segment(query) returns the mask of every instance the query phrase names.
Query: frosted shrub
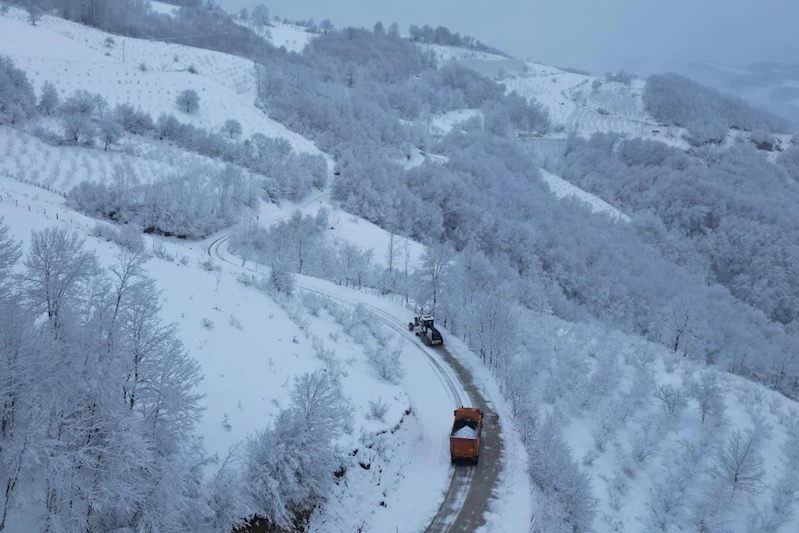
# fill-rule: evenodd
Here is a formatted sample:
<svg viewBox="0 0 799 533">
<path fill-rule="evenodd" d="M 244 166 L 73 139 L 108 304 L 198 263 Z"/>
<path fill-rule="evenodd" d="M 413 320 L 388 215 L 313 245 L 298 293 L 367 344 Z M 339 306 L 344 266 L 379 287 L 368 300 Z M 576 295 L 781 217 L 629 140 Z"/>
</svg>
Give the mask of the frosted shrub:
<svg viewBox="0 0 799 533">
<path fill-rule="evenodd" d="M 288 269 L 278 265 L 273 265 L 271 269 L 269 281 L 271 288 L 278 292 L 289 296 L 293 294 L 294 289 L 295 277 L 293 273 Z"/>
<path fill-rule="evenodd" d="M 133 252 L 144 252 L 145 246 L 145 241 L 140 229 L 131 223 L 123 226 L 116 232 L 115 241 L 119 246 L 127 249 Z"/>
<path fill-rule="evenodd" d="M 203 318 L 202 320 L 202 324 L 205 329 L 209 330 L 213 329 L 214 325 L 214 323 L 211 319 L 207 318 Z"/>
<path fill-rule="evenodd" d="M 658 452 L 658 437 L 655 431 L 650 426 L 646 426 L 634 434 L 630 437 L 631 457 L 639 464 L 643 464 L 654 455 Z"/>
<path fill-rule="evenodd" d="M 401 359 L 402 345 L 398 344 L 396 348 L 392 349 L 388 349 L 384 347 L 368 347 L 365 351 L 369 363 L 376 371 L 381 378 L 398 385 L 406 373 Z"/>
<path fill-rule="evenodd" d="M 212 259 L 209 258 L 199 263 L 199 266 L 204 270 L 210 272 L 217 270 L 217 266 Z"/>
<path fill-rule="evenodd" d="M 92 236 L 110 241 L 114 240 L 116 230 L 109 224 L 101 222 L 97 222 L 93 228 L 91 234 Z"/>
<path fill-rule="evenodd" d="M 325 304 L 325 297 L 315 293 L 304 293 L 301 297 L 301 301 L 310 314 L 315 317 L 319 315 Z"/>
<path fill-rule="evenodd" d="M 152 247 L 153 253 L 156 257 L 170 262 L 175 260 L 175 255 L 167 249 L 167 248 L 163 243 L 159 242 L 154 242 Z"/>
<path fill-rule="evenodd" d="M 659 386 L 654 393 L 654 396 L 661 401 L 665 410 L 671 414 L 678 414 L 686 406 L 687 401 L 682 391 L 672 385 L 668 385 L 664 386 Z"/>
<path fill-rule="evenodd" d="M 239 320 L 232 314 L 231 314 L 229 318 L 229 324 L 239 330 L 241 330 L 242 326 Z"/>
<path fill-rule="evenodd" d="M 369 411 L 366 415 L 367 419 L 372 419 L 377 420 L 381 422 L 385 422 L 385 417 L 390 407 L 390 404 L 383 402 L 382 397 L 378 397 L 378 400 L 369 400 Z"/>
</svg>

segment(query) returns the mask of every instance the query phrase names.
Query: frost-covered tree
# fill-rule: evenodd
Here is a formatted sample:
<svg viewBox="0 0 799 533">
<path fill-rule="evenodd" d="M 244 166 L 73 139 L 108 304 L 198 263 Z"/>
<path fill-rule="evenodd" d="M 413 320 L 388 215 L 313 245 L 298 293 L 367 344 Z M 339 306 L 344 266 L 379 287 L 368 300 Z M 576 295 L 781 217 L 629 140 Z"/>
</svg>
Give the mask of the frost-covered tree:
<svg viewBox="0 0 799 533">
<path fill-rule="evenodd" d="M 331 32 L 334 31 L 334 26 L 330 20 L 329 19 L 325 19 L 320 22 L 319 26 L 319 30 L 325 35 L 326 35 Z"/>
<path fill-rule="evenodd" d="M 21 257 L 21 249 L 19 244 L 9 235 L 8 228 L 5 224 L 4 219 L 0 216 L 0 298 L 3 294 L 3 289 L 5 285 L 11 281 L 11 273 L 13 268 Z"/>
<path fill-rule="evenodd" d="M 27 7 L 28 19 L 32 26 L 36 26 L 41 19 L 44 14 L 42 8 L 38 4 L 34 3 L 29 3 Z"/>
<path fill-rule="evenodd" d="M 65 138 L 76 145 L 83 144 L 92 144 L 96 133 L 96 129 L 94 124 L 90 118 L 76 112 L 64 112 L 61 117 L 61 122 L 63 129 Z"/>
<path fill-rule="evenodd" d="M 113 111 L 113 115 L 126 132 L 138 135 L 143 135 L 156 129 L 151 116 L 140 109 L 134 108 L 131 104 L 124 103 L 116 105 Z"/>
<path fill-rule="evenodd" d="M 186 89 L 179 94 L 176 99 L 176 104 L 187 113 L 191 114 L 195 112 L 199 109 L 200 99 L 196 91 L 192 89 Z"/>
<path fill-rule="evenodd" d="M 64 100 L 59 109 L 59 112 L 65 115 L 76 115 L 88 119 L 98 118 L 96 114 L 98 107 L 99 96 L 91 93 L 85 90 L 76 90 L 73 94 Z"/>
<path fill-rule="evenodd" d="M 51 115 L 57 110 L 60 104 L 60 101 L 58 93 L 52 82 L 46 81 L 42 87 L 42 92 L 39 100 L 38 107 L 39 112 L 45 115 Z"/>
<path fill-rule="evenodd" d="M 15 124 L 23 122 L 28 118 L 34 115 L 36 110 L 36 101 L 33 89 L 24 71 L 17 68 L 9 57 L 0 54 L 0 124 L 6 123 Z"/>
<path fill-rule="evenodd" d="M 700 145 L 722 141 L 731 127 L 749 131 L 761 129 L 771 132 L 786 132 L 788 128 L 787 122 L 769 113 L 754 108 L 740 99 L 725 94 L 715 89 L 703 86 L 687 78 L 675 74 L 651 75 L 647 80 L 643 97 L 646 108 L 657 120 L 687 127 L 694 145 Z"/>
<path fill-rule="evenodd" d="M 332 444 L 349 424 L 351 410 L 341 391 L 341 384 L 324 369 L 297 377 L 291 391 L 291 406 L 279 414 L 271 426 L 254 434 L 247 442 L 244 462 L 245 476 L 256 514 L 279 527 L 288 528 L 295 513 L 308 509 L 328 495 L 334 479 L 332 473 L 340 467 L 340 455 Z"/>
<path fill-rule="evenodd" d="M 251 15 L 251 19 L 258 24 L 263 25 L 269 25 L 270 21 L 269 12 L 268 8 L 263 4 L 259 4 L 252 8 Z"/>
<path fill-rule="evenodd" d="M 715 477 L 725 480 L 733 490 L 753 493 L 759 491 L 762 486 L 761 482 L 765 474 L 763 467 L 763 458 L 761 452 L 762 439 L 753 431 L 741 431 L 736 429 L 732 431 L 729 437 L 716 451 L 713 457 L 713 468 L 712 472 Z"/>
<path fill-rule="evenodd" d="M 84 240 L 77 233 L 63 228 L 50 228 L 37 232 L 33 232 L 30 249 L 25 262 L 26 272 L 22 277 L 22 287 L 29 307 L 39 315 L 44 315 L 55 331 L 61 325 L 64 313 L 68 312 L 86 286 L 99 272 L 98 259 L 94 253 L 84 249 Z"/>
<path fill-rule="evenodd" d="M 451 247 L 445 244 L 434 244 L 425 248 L 421 258 L 421 266 L 418 272 L 420 284 L 419 287 L 421 297 L 416 300 L 421 304 L 427 304 L 429 301 L 429 308 L 431 313 L 436 313 L 437 306 L 442 290 L 445 276 L 450 263 L 454 257 L 454 253 Z"/>
<path fill-rule="evenodd" d="M 100 121 L 98 125 L 98 139 L 103 143 L 104 151 L 107 151 L 108 147 L 118 143 L 123 134 L 123 128 L 113 117 L 107 116 Z"/>
<path fill-rule="evenodd" d="M 699 380 L 692 382 L 689 386 L 689 392 L 693 398 L 697 401 L 697 408 L 701 416 L 702 423 L 705 422 L 706 417 L 711 416 L 717 417 L 721 416 L 724 412 L 725 407 L 722 392 L 715 374 L 710 370 L 706 370 L 701 375 Z"/>
<path fill-rule="evenodd" d="M 142 267 L 146 257 L 131 250 L 122 251 L 109 276 L 100 268 L 94 254 L 85 250 L 78 236 L 58 227 L 32 234 L 30 250 L 19 276 L 19 291 L 1 295 L 0 300 L 0 481 L 3 491 L 0 527 L 36 512 L 40 516 L 43 530 L 58 531 L 158 530 L 180 531 L 206 512 L 199 471 L 206 458 L 196 443 L 193 429 L 200 411 L 196 386 L 200 378 L 198 364 L 184 351 L 173 326 L 160 324 L 158 294 Z M 42 499 L 17 507 L 16 494 L 41 490 Z M 12 245 L 3 246 L 11 260 L 17 255 Z"/>
<path fill-rule="evenodd" d="M 234 119 L 229 119 L 225 121 L 223 128 L 228 135 L 230 139 L 239 136 L 243 132 L 240 122 Z"/>
</svg>

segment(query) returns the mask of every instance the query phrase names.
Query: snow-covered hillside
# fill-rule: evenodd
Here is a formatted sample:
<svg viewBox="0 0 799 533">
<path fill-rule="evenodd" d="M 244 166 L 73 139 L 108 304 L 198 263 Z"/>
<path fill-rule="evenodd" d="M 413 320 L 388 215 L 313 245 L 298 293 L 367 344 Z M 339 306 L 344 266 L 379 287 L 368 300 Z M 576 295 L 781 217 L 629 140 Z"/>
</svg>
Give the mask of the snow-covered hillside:
<svg viewBox="0 0 799 533">
<path fill-rule="evenodd" d="M 605 213 L 612 219 L 628 222 L 632 219 L 628 216 L 601 199 L 573 185 L 562 178 L 545 170 L 541 169 L 542 177 L 552 191 L 554 195 L 560 198 L 574 198 L 587 205 L 594 213 Z"/>
<path fill-rule="evenodd" d="M 420 530 L 434 513 L 449 475 L 448 436 L 451 414 L 449 406 L 458 402 L 441 382 L 440 370 L 432 366 L 412 335 L 400 334 L 378 321 L 370 325 L 386 337 L 390 349 L 399 349 L 407 374 L 399 386 L 380 379 L 366 361 L 363 333 L 340 321 L 353 308 L 344 302 L 366 301 L 388 315 L 399 317 L 400 333 L 410 313 L 395 304 L 326 283 L 316 289 L 334 295 L 329 305 L 345 314 L 318 313 L 318 302 L 307 308 L 302 295 L 279 304 L 245 281 L 257 273 L 217 259 L 208 270 L 207 243 L 181 243 L 158 238 L 148 239 L 148 247 L 157 246 L 159 256 L 148 261 L 147 270 L 163 293 L 163 319 L 176 322 L 185 345 L 200 364 L 204 375 L 200 390 L 205 396 L 202 404 L 205 410 L 198 428 L 208 453 L 223 459 L 252 433 L 269 425 L 279 405 L 285 405 L 294 376 L 323 367 L 331 356 L 343 364 L 345 390 L 355 410 L 351 433 L 339 443 L 344 449 L 358 453 L 355 469 L 347 475 L 335 501 L 316 515 L 318 531 L 348 531 L 361 526 L 376 531 L 389 527 L 409 531 Z M 28 248 L 32 230 L 39 231 L 54 225 L 71 229 L 86 238 L 88 248 L 96 252 L 104 265 L 112 265 L 119 246 L 94 235 L 96 222 L 66 208 L 62 196 L 0 176 L 0 216 L 11 230 L 11 236 Z M 371 418 L 369 403 L 380 400 L 388 406 L 382 420 Z M 29 524 L 13 513 L 9 531 L 28 531 Z M 518 512 L 496 516 L 494 523 L 518 523 Z M 380 236 L 350 234 L 356 243 L 367 245 Z M 523 494 L 514 488 L 526 480 L 523 475 L 508 491 Z"/>
<path fill-rule="evenodd" d="M 326 59 L 281 54 L 274 94 L 308 96 L 307 100 L 271 102 L 302 136 L 262 112 L 253 62 L 234 55 L 111 34 L 48 15 L 32 25 L 23 10 L 14 6 L 0 18 L 0 52 L 26 73 L 39 97 L 46 81 L 54 84 L 62 101 L 79 88 L 157 116 L 169 113 L 190 124 L 218 133 L 228 118 L 243 126 L 204 150 L 196 137 L 121 130 L 110 140 L 61 138 L 73 111 L 32 109 L 23 120 L 0 118 L 0 221 L 24 252 L 14 271 L 28 274 L 37 264 L 23 257 L 36 248 L 36 232 L 54 227 L 74 231 L 108 274 L 122 248 L 142 242 L 149 255 L 143 267 L 160 292 L 159 318 L 170 323 L 202 374 L 196 434 L 211 461 L 196 460 L 185 480 L 163 482 L 192 503 L 190 531 L 229 531 L 231 522 L 259 513 L 280 519 L 313 501 L 307 530 L 317 533 L 451 531 L 616 533 L 670 531 L 792 533 L 799 530 L 799 405 L 781 394 L 797 379 L 791 325 L 774 321 L 718 283 L 711 285 L 710 263 L 680 231 L 680 223 L 700 225 L 695 235 L 720 234 L 719 254 L 740 248 L 744 259 L 772 236 L 762 220 L 717 221 L 705 211 L 681 211 L 695 195 L 691 178 L 707 178 L 706 194 L 728 193 L 706 174 L 668 174 L 685 194 L 671 202 L 667 224 L 635 202 L 655 187 L 660 157 L 690 168 L 684 129 L 660 124 L 643 107 L 643 80 L 615 81 L 469 49 L 423 44 L 443 62 L 457 61 L 540 103 L 553 122 L 549 127 L 482 127 L 505 112 L 535 115 L 488 80 L 460 76 L 443 83 L 414 46 L 369 30 L 358 39 L 385 39 L 364 62 L 382 63 L 374 72 L 347 61 L 353 47 L 343 35 L 330 53 L 331 68 L 391 74 L 392 82 L 306 75 Z M 98 432 L 90 420 L 62 467 L 60 434 L 29 454 L 25 443 L 0 434 L 0 474 L 11 509 L 5 532 L 49 531 L 52 516 L 81 525 L 80 531 L 135 529 L 124 520 L 88 527 L 104 503 L 102 487 L 115 485 L 94 471 L 96 450 L 79 447 Z M 98 279 L 70 295 L 82 320 L 72 337 L 61 337 L 56 315 L 33 306 L 35 279 L 0 277 L 0 305 L 12 293 L 48 343 L 33 344 L 33 370 L 63 344 L 70 355 L 118 349 L 107 310 L 92 299 L 117 285 Z M 343 397 L 325 397 L 339 412 L 325 415 L 341 425 L 327 456 L 308 457 L 308 443 L 329 437 L 312 416 L 297 407 L 296 378 L 315 372 L 341 386 Z M 479 404 L 484 411 L 484 444 L 476 467 L 451 466 L 449 444 L 453 407 Z M 723 160 L 724 150 L 738 145 L 750 173 L 789 180 L 787 170 L 767 167 L 793 146 L 788 134 L 775 135 L 774 152 L 763 158 L 747 132 L 734 131 L 701 156 Z M 589 137 L 599 131 L 664 142 L 618 149 L 627 159 L 613 160 L 615 143 L 579 146 L 585 159 L 557 168 L 568 134 Z M 314 34 L 278 21 L 262 27 L 236 19 L 277 46 L 300 54 Z M 197 210 L 216 223 L 185 234 L 124 217 L 142 205 L 151 220 L 181 221 L 182 211 Z M 420 310 L 435 313 L 446 346 L 429 349 L 407 325 Z M 638 163 L 652 166 L 650 183 L 616 193 L 611 203 L 600 198 L 621 165 L 630 183 Z M 428 93 L 407 102 L 392 87 L 406 66 Z M 185 113 L 174 103 L 178 93 L 191 87 L 201 96 L 197 113 Z M 786 246 L 779 274 L 790 281 L 794 228 L 784 221 Z M 415 60 L 393 72 L 381 54 L 399 50 Z M 0 362 L 16 372 L 16 353 L 0 341 Z M 327 489 L 319 498 L 305 485 L 312 468 Z M 84 117 L 102 135 L 105 117 L 94 110 Z M 111 457 L 139 457 L 112 440 Z M 143 450 L 148 436 L 119 439 Z M 169 15 L 176 7 L 152 1 L 153 11 Z M 361 126 L 372 134 L 336 141 Z M 0 231 L 0 275 L 8 258 Z M 791 208 L 774 201 L 773 219 Z M 235 473 L 220 477 L 229 454 Z M 744 228 L 740 233 L 722 233 L 727 223 Z M 16 391 L 0 378 L 0 395 Z M 73 420 L 69 412 L 41 420 Z M 50 479 L 68 480 L 57 490 L 49 486 Z M 441 91 L 438 115 L 428 112 Z M 257 133 L 289 143 L 267 143 Z"/>
<path fill-rule="evenodd" d="M 298 152 L 320 153 L 313 143 L 270 118 L 255 107 L 255 73 L 253 63 L 235 56 L 169 43 L 112 36 L 104 32 L 54 17 L 44 16 L 36 28 L 25 22 L 22 10 L 13 9 L 8 16 L 0 17 L 0 53 L 13 58 L 19 68 L 24 69 L 38 90 L 45 81 L 53 82 L 62 97 L 70 96 L 75 90 L 84 89 L 102 94 L 109 104 L 130 103 L 156 118 L 162 113 L 180 115 L 180 120 L 218 132 L 227 119 L 239 120 L 245 136 L 260 133 L 269 137 L 286 138 Z M 194 89 L 200 97 L 199 111 L 191 114 L 182 112 L 175 102 L 177 95 L 185 89 Z M 115 41 L 111 47 L 105 43 L 109 36 Z M 193 66 L 198 74 L 187 71 Z"/>
<path fill-rule="evenodd" d="M 248 20 L 243 20 L 237 17 L 236 22 L 249 28 L 268 40 L 275 46 L 279 48 L 283 47 L 290 52 L 301 53 L 306 45 L 315 35 L 310 33 L 303 27 L 288 23 L 281 22 L 276 20 L 270 22 L 270 25 L 260 25 Z"/>
</svg>

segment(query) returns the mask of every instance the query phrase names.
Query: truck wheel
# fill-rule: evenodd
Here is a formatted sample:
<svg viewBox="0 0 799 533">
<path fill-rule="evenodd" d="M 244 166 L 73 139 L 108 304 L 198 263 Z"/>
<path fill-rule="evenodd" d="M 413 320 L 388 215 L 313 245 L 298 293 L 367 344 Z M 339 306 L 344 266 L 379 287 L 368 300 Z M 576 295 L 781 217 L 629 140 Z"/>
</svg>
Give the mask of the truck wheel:
<svg viewBox="0 0 799 533">
<path fill-rule="evenodd" d="M 409 331 L 413 331 L 414 327 L 414 324 L 413 323 L 409 323 L 408 325 Z"/>
<path fill-rule="evenodd" d="M 479 455 L 475 457 L 473 462 L 474 462 L 475 467 L 477 464 L 478 466 L 479 459 Z"/>
</svg>

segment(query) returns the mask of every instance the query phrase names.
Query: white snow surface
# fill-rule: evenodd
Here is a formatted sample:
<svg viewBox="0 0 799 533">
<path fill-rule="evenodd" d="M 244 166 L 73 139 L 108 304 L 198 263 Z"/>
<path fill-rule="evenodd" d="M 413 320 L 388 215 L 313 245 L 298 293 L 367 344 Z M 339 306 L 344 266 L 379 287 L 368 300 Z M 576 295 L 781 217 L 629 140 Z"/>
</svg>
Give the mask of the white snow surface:
<svg viewBox="0 0 799 533">
<path fill-rule="evenodd" d="M 150 5 L 153 11 L 157 13 L 169 15 L 174 15 L 179 8 L 175 5 L 162 2 L 159 2 L 154 0 L 150 0 Z"/>
<path fill-rule="evenodd" d="M 457 125 L 470 119 L 476 117 L 482 117 L 482 112 L 478 109 L 462 109 L 440 114 L 433 117 L 430 126 L 432 133 L 438 135 L 446 135 Z"/>
<path fill-rule="evenodd" d="M 269 41 L 278 48 L 283 47 L 290 52 L 301 53 L 309 41 L 319 34 L 310 33 L 303 27 L 288 23 L 284 23 L 276 20 L 270 21 L 269 25 L 260 25 L 255 23 L 250 20 L 243 20 L 236 15 L 233 19 L 236 23 L 248 28 Z"/>
<path fill-rule="evenodd" d="M 452 437 L 459 438 L 472 439 L 476 438 L 477 433 L 475 429 L 468 426 L 464 426 L 451 435 Z"/>
<path fill-rule="evenodd" d="M 604 213 L 614 220 L 626 222 L 631 221 L 630 217 L 598 197 L 574 185 L 560 177 L 543 169 L 539 169 L 543 179 L 547 184 L 555 196 L 559 198 L 575 198 L 588 206 L 592 212 L 599 213 Z"/>
<path fill-rule="evenodd" d="M 268 29 L 271 39 L 272 44 L 278 47 L 285 47 L 288 51 L 293 52 L 301 53 L 305 47 L 305 45 L 313 39 L 315 35 L 306 31 L 305 28 L 291 24 L 286 24 L 275 21 Z"/>
</svg>

